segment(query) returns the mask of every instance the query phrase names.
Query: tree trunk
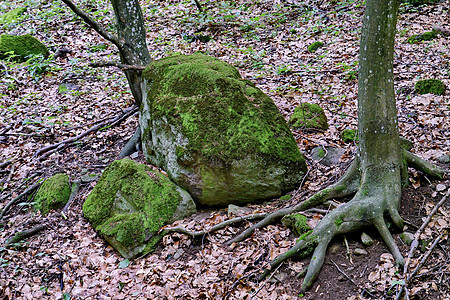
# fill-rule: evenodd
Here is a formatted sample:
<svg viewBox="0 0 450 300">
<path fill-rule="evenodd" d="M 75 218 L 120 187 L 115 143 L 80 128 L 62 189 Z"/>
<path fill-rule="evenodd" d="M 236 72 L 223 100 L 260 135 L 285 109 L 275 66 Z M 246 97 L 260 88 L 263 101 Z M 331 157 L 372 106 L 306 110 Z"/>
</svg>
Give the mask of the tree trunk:
<svg viewBox="0 0 450 300">
<path fill-rule="evenodd" d="M 119 48 L 121 60 L 122 63 L 129 65 L 147 65 L 151 60 L 146 41 L 146 35 L 143 15 L 138 0 L 111 0 L 112 5 L 116 16 L 117 24 L 118 37 L 121 41 L 123 46 Z M 141 71 L 125 71 L 126 76 L 136 103 L 139 107 L 143 101 L 141 88 L 142 80 Z"/>
</svg>

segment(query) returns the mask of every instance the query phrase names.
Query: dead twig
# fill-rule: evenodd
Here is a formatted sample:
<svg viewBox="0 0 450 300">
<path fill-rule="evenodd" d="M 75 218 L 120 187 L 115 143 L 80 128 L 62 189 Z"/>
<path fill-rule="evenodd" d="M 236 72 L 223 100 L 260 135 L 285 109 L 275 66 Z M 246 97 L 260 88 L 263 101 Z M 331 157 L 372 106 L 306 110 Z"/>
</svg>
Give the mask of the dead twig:
<svg viewBox="0 0 450 300">
<path fill-rule="evenodd" d="M 338 265 L 331 259 L 330 260 L 332 263 L 341 274 L 354 285 L 356 286 L 354 287 L 358 287 L 357 283 L 352 279 L 344 272 L 340 269 Z"/>
<path fill-rule="evenodd" d="M 256 296 L 262 289 L 266 284 L 275 274 L 278 270 L 283 264 L 283 261 L 274 271 L 258 290 L 253 294 L 251 299 L 254 299 Z"/>
<path fill-rule="evenodd" d="M 41 182 L 39 182 L 32 185 L 32 186 L 28 188 L 22 193 L 13 199 L 8 203 L 5 206 L 0 214 L 0 220 L 2 219 L 11 206 L 18 202 L 21 198 L 32 192 L 36 189 L 41 185 Z"/>
<path fill-rule="evenodd" d="M 41 224 L 29 229 L 24 231 L 18 232 L 12 237 L 9 239 L 7 241 L 4 246 L 7 247 L 8 247 L 13 244 L 19 242 L 24 239 L 37 233 L 46 228 L 46 225 Z"/>
<path fill-rule="evenodd" d="M 145 69 L 145 66 L 141 65 L 129 65 L 116 62 L 112 61 L 100 61 L 102 62 L 90 63 L 89 65 L 94 68 L 104 67 L 108 67 L 113 66 L 119 68 L 123 71 L 141 71 Z"/>
</svg>

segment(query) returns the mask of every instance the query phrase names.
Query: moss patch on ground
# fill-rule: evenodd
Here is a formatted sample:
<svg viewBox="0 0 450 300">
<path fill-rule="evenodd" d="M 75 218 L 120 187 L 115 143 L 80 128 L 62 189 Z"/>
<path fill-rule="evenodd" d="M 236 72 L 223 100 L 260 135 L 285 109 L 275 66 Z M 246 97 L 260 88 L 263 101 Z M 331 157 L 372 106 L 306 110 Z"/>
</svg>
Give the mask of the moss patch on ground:
<svg viewBox="0 0 450 300">
<path fill-rule="evenodd" d="M 323 130 L 327 130 L 329 126 L 327 120 L 326 116 L 323 110 L 319 105 L 315 104 L 306 103 L 302 103 L 296 107 L 293 114 L 290 119 L 289 122 L 290 125 L 295 128 L 306 128 Z"/>
<path fill-rule="evenodd" d="M 27 9 L 26 7 L 18 7 L 20 8 L 16 8 L 2 15 L 0 15 L 0 24 L 6 24 L 14 22 L 12 21 L 20 20 L 21 17 Z"/>
<path fill-rule="evenodd" d="M 67 174 L 59 173 L 45 180 L 39 189 L 34 199 L 35 207 L 43 214 L 47 214 L 50 210 L 55 209 L 62 208 L 67 202 L 70 196 L 71 191 L 70 190 L 69 178 Z"/>
<path fill-rule="evenodd" d="M 317 41 L 315 42 L 309 46 L 308 47 L 308 51 L 312 53 L 316 51 L 321 47 L 325 44 L 324 43 L 319 41 Z"/>
<path fill-rule="evenodd" d="M 358 142 L 359 140 L 359 138 L 357 134 L 357 130 L 348 129 L 344 129 L 341 133 L 340 138 L 341 136 L 341 140 L 345 143 L 350 143 L 355 141 Z"/>
<path fill-rule="evenodd" d="M 46 57 L 49 55 L 49 51 L 45 45 L 35 38 L 29 34 L 25 35 L 17 36 L 5 34 L 0 35 L 0 58 L 2 59 L 11 55 L 14 54 L 13 58 L 19 61 L 24 61 L 31 56 L 42 55 Z"/>
<path fill-rule="evenodd" d="M 442 81 L 435 79 L 427 79 L 423 80 L 420 80 L 416 82 L 415 87 L 415 92 L 419 94 L 427 94 L 429 93 L 437 95 L 443 95 L 446 89 L 446 87 Z"/>
<path fill-rule="evenodd" d="M 159 172 L 153 171 L 150 167 L 126 159 L 114 161 L 105 171 L 99 181 L 83 205 L 83 213 L 86 218 L 101 235 L 117 250 L 126 258 L 130 258 L 138 254 L 149 252 L 160 238 L 157 234 L 161 227 L 173 221 L 178 206 L 183 199 L 176 185 L 166 176 Z M 184 217 L 196 211 L 192 201 L 193 207 L 187 207 L 180 217 Z"/>
<path fill-rule="evenodd" d="M 291 229 L 293 233 L 297 236 L 301 236 L 306 233 L 310 231 L 311 231 L 311 227 L 308 225 L 307 221 L 307 217 L 299 213 L 295 213 L 283 217 L 282 219 L 282 223 L 286 226 Z"/>
<path fill-rule="evenodd" d="M 424 41 L 428 41 L 432 40 L 437 37 L 437 34 L 433 31 L 428 31 L 430 32 L 426 32 L 420 35 L 412 35 L 412 36 L 408 38 L 407 42 L 412 44 L 417 43 Z"/>
</svg>

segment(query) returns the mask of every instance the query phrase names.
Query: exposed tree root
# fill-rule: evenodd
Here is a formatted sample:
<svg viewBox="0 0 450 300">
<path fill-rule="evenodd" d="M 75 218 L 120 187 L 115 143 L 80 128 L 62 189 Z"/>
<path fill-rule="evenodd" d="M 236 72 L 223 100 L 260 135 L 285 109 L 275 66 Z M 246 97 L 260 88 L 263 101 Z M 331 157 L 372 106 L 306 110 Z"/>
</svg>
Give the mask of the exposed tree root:
<svg viewBox="0 0 450 300">
<path fill-rule="evenodd" d="M 33 235 L 37 233 L 46 228 L 46 225 L 41 225 L 38 225 L 30 229 L 24 231 L 18 232 L 12 237 L 9 239 L 7 241 L 4 246 L 5 246 L 5 248 L 10 246 L 15 243 L 17 243 L 28 237 Z"/>
<path fill-rule="evenodd" d="M 301 202 L 293 207 L 278 210 L 266 216 L 263 220 L 245 230 L 225 244 L 230 245 L 233 243 L 242 241 L 251 236 L 256 229 L 259 229 L 276 222 L 286 215 L 296 212 L 303 211 L 321 204 L 330 199 L 335 198 L 341 198 L 355 193 L 359 184 L 359 172 L 358 170 L 359 164 L 355 159 L 349 168 L 340 180 L 336 183 L 315 194 L 307 200 Z"/>
<path fill-rule="evenodd" d="M 136 151 L 139 151 L 139 149 L 141 141 L 141 136 L 140 127 L 138 126 L 135 132 L 132 137 L 131 137 L 123 148 L 118 156 L 119 159 L 124 157 L 130 155 Z"/>
<path fill-rule="evenodd" d="M 63 208 L 61 212 L 61 215 L 65 218 L 63 219 L 67 219 L 67 218 L 65 214 L 78 193 L 80 188 L 81 182 L 80 180 L 75 180 L 72 182 L 71 189 L 71 193 L 67 202 Z"/>
<path fill-rule="evenodd" d="M 16 203 L 21 200 L 21 198 L 32 192 L 41 186 L 41 182 L 39 182 L 34 184 L 19 195 L 6 204 L 1 213 L 0 214 L 0 220 L 1 220 L 10 208 L 10 207 Z"/>
<path fill-rule="evenodd" d="M 80 134 L 76 136 L 62 141 L 55 144 L 49 145 L 37 151 L 33 156 L 40 160 L 44 159 L 53 153 L 61 149 L 69 144 L 73 144 L 74 143 L 85 136 L 91 133 L 99 130 L 106 126 L 113 126 L 121 122 L 137 112 L 137 108 L 133 106 L 124 111 L 124 113 L 118 116 L 111 120 L 106 120 L 94 126 Z"/>
<path fill-rule="evenodd" d="M 404 150 L 403 151 L 403 157 L 405 158 L 408 165 L 409 166 L 423 172 L 428 175 L 441 179 L 442 179 L 445 173 L 445 171 L 439 167 L 428 162 L 415 155 L 408 151 Z"/>
</svg>

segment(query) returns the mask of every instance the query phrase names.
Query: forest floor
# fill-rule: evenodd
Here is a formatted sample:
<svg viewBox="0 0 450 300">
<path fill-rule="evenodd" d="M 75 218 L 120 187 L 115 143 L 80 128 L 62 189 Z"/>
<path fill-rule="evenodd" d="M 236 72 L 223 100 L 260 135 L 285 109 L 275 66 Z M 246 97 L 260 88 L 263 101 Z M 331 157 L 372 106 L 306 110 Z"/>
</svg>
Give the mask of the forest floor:
<svg viewBox="0 0 450 300">
<path fill-rule="evenodd" d="M 373 228 L 365 230 L 375 241 L 372 246 L 363 246 L 359 233 L 338 238 L 333 241 L 318 279 L 311 290 L 304 295 L 299 295 L 300 283 L 309 259 L 287 261 L 268 279 L 257 283 L 252 277 L 269 261 L 293 245 L 297 239 L 283 224 L 274 224 L 258 231 L 246 241 L 226 247 L 222 244 L 250 224 L 234 226 L 207 235 L 199 241 L 177 234 L 167 235 L 154 253 L 130 262 L 122 258 L 98 236 L 82 215 L 81 205 L 96 184 L 96 180 L 83 184 L 64 219 L 58 210 L 42 217 L 29 202 L 13 205 L 0 223 L 0 299 L 164 299 L 393 299 L 405 278 L 397 269 L 387 248 Z M 341 130 L 357 128 L 357 67 L 360 31 L 364 8 L 363 1 L 200 1 L 207 12 L 200 14 L 193 1 L 141 1 L 146 21 L 148 44 L 152 58 L 158 59 L 174 53 L 188 54 L 201 51 L 230 63 L 238 68 L 243 78 L 251 80 L 274 100 L 287 121 L 296 106 L 303 102 L 317 103 L 324 108 L 330 127 L 326 132 L 293 130 L 299 149 L 305 154 L 310 171 L 303 185 L 290 200 L 275 199 L 245 207 L 244 213 L 268 212 L 297 203 L 338 179 L 344 172 L 358 147 L 353 143 L 344 143 L 340 138 Z M 25 63 L 2 60 L 0 66 L 0 208 L 38 181 L 62 171 L 75 180 L 86 174 L 98 176 L 116 158 L 121 148 L 134 132 L 138 119 L 136 114 L 113 126 L 107 126 L 40 158 L 34 154 L 42 148 L 82 133 L 102 119 L 106 124 L 133 104 L 123 72 L 115 68 L 93 69 L 88 64 L 102 60 L 119 60 L 117 51 L 58 1 L 15 0 L 0 3 L 0 14 L 17 7 L 27 6 L 28 10 L 18 23 L 0 25 L 0 34 L 32 34 L 50 47 L 52 55 L 49 59 L 35 58 Z M 434 40 L 411 44 L 405 41 L 412 35 L 429 31 L 436 25 L 448 27 L 450 2 L 416 8 L 403 4 L 400 9 L 394 64 L 395 86 L 401 135 L 414 143 L 413 153 L 448 168 L 437 159 L 450 153 L 450 91 L 441 96 L 415 94 L 414 85 L 418 79 L 439 78 L 450 88 L 450 37 L 440 35 Z M 411 262 L 410 274 L 437 235 L 443 234 L 441 241 L 408 286 L 410 299 L 450 299 L 450 266 L 448 230 L 450 222 L 450 201 L 446 200 L 420 236 L 420 245 Z M 450 180 L 436 181 L 410 169 L 410 186 L 403 190 L 401 213 L 406 222 L 405 230 L 414 233 L 450 188 Z M 201 210 L 195 216 L 175 223 L 191 229 L 207 229 L 233 215 L 225 209 Z M 76 1 L 109 31 L 114 32 L 112 9 L 106 1 Z M 346 151 L 337 163 L 327 166 L 312 160 L 310 151 L 317 146 L 341 148 Z M 15 232 L 31 228 L 38 224 L 46 224 L 46 229 L 24 241 L 7 248 L 1 247 Z M 309 225 L 314 226 L 329 207 L 319 207 L 323 209 L 307 213 Z M 410 249 L 395 232 L 394 236 L 405 258 Z M 306 48 L 316 40 L 325 44 L 312 54 Z M 53 54 L 61 48 L 70 49 L 72 53 L 54 58 Z M 366 249 L 367 254 L 358 256 L 353 253 L 358 248 Z M 145 162 L 141 153 L 135 160 Z"/>
</svg>

